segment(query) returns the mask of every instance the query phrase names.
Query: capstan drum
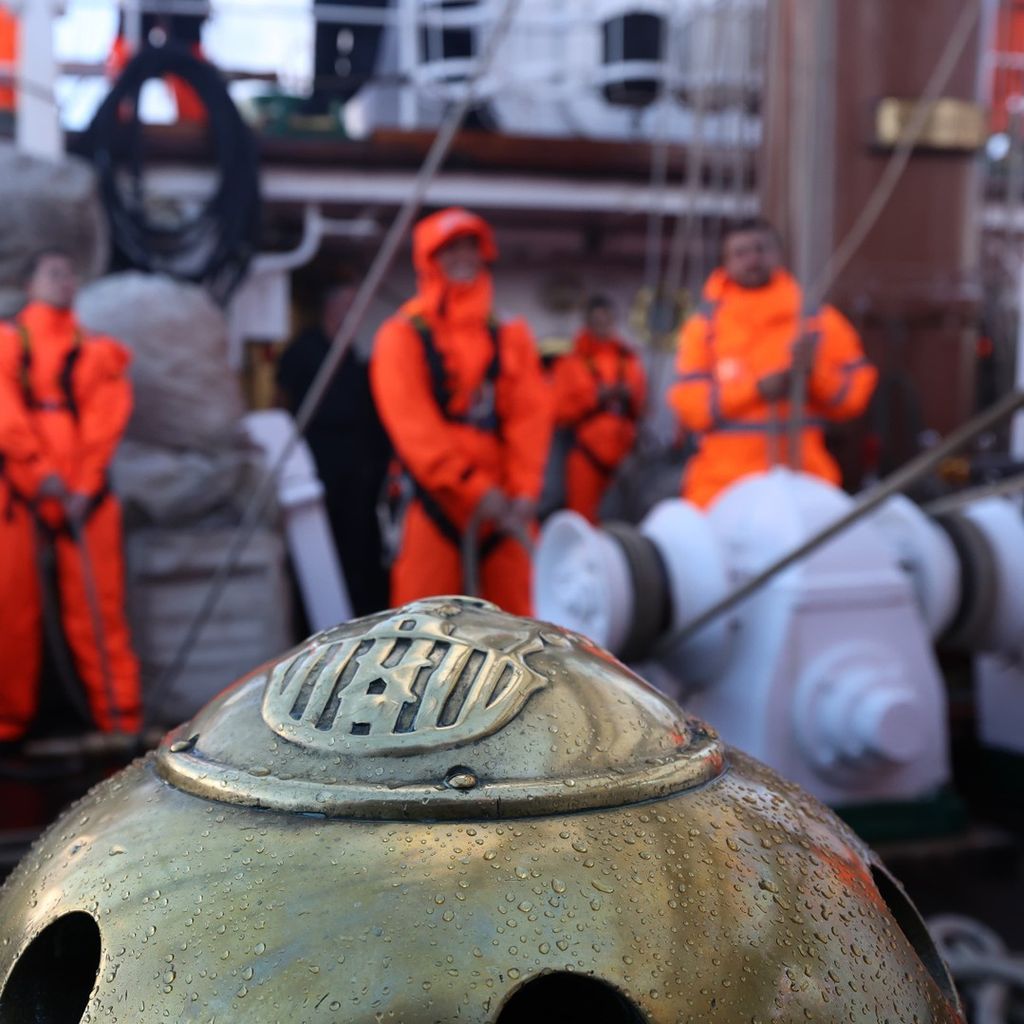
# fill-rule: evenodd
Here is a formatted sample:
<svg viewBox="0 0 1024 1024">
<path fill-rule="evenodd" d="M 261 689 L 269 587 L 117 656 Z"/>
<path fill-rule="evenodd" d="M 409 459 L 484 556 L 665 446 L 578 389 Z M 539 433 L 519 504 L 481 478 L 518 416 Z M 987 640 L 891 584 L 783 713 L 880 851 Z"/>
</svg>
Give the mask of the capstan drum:
<svg viewBox="0 0 1024 1024">
<path fill-rule="evenodd" d="M 465 598 L 437 598 L 327 630 L 229 688 L 151 754 L 95 789 L 51 826 L 0 891 L 0 1024 L 175 1021 L 310 1024 L 585 1022 L 960 1022 L 954 988 L 916 912 L 871 851 L 822 805 L 719 739 L 584 637 Z"/>
</svg>

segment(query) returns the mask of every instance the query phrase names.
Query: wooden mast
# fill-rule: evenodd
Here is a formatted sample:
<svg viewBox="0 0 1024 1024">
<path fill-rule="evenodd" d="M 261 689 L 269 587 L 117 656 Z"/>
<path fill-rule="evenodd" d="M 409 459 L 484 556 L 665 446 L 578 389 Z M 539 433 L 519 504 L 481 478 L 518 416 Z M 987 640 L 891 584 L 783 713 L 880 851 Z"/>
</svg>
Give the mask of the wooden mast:
<svg viewBox="0 0 1024 1024">
<path fill-rule="evenodd" d="M 886 208 L 826 297 L 849 315 L 863 335 L 868 353 L 883 372 L 876 407 L 866 427 L 882 437 L 885 469 L 910 457 L 923 429 L 947 433 L 972 413 L 976 323 L 980 304 L 975 206 L 979 195 L 977 149 L 983 138 L 979 90 L 979 67 L 983 19 L 979 16 L 915 151 Z M 894 128 L 905 125 L 967 3 L 977 5 L 984 0 L 930 0 L 927 5 L 876 0 L 775 0 L 770 3 L 770 40 L 764 107 L 764 146 L 761 181 L 761 206 L 790 242 L 790 264 L 805 280 L 853 226 L 890 159 Z M 858 452 L 843 452 L 848 468 L 862 460 Z"/>
</svg>

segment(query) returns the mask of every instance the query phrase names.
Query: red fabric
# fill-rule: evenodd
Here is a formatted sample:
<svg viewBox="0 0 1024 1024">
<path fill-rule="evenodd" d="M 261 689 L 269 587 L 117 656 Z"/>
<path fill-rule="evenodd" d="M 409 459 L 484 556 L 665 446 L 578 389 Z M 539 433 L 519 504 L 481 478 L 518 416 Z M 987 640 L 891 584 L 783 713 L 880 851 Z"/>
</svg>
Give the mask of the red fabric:
<svg viewBox="0 0 1024 1024">
<path fill-rule="evenodd" d="M 401 549 L 392 571 L 391 586 L 391 602 L 397 606 L 429 596 L 463 593 L 466 589 L 460 552 L 437 528 L 418 502 L 414 501 L 407 510 Z M 513 614 L 532 615 L 531 594 L 531 567 L 529 555 L 519 542 L 509 539 L 497 545 L 482 562 L 479 568 L 480 596 Z"/>
<path fill-rule="evenodd" d="M 138 731 L 142 723 L 138 667 L 125 618 L 120 508 L 111 496 L 97 509 L 85 527 L 85 539 L 96 587 L 113 694 L 119 721 L 111 708 L 92 615 L 87 600 L 80 551 L 70 538 L 62 535 L 56 542 L 57 575 L 64 632 L 97 725 L 102 730 Z M 4 513 L 0 518 L 0 658 L 4 666 L 4 683 L 0 690 L 0 740 L 14 740 L 23 735 L 31 722 L 37 705 L 42 613 L 35 533 L 27 508 L 19 502 L 11 502 L 0 484 Z"/>
<path fill-rule="evenodd" d="M 480 218 L 461 210 L 446 210 L 424 219 L 414 231 L 414 264 L 418 273 L 418 294 L 379 328 L 371 361 L 371 383 L 379 414 L 401 461 L 457 530 L 464 529 L 483 494 L 500 487 L 509 497 L 537 499 L 541 491 L 552 426 L 550 395 L 530 332 L 524 321 L 505 322 L 500 331 L 501 373 L 495 384 L 495 404 L 502 423 L 501 436 L 445 418 L 436 401 L 421 339 L 410 320 L 420 317 L 427 324 L 444 366 L 451 397 L 449 413 L 464 414 L 483 385 L 495 348 L 489 323 L 492 310 L 492 281 L 486 270 L 470 283 L 449 283 L 433 258 L 439 247 L 466 233 L 479 238 L 485 259 L 498 255 L 490 229 Z M 402 603 L 397 595 L 408 591 L 397 581 L 414 577 L 430 588 L 416 596 L 446 592 L 445 588 L 425 582 L 459 554 L 453 544 L 415 528 L 416 517 L 411 512 L 402 541 L 402 562 L 416 561 L 416 569 L 396 570 L 393 603 Z M 440 544 L 451 550 L 439 555 Z"/>
<path fill-rule="evenodd" d="M 579 448 L 571 448 L 566 455 L 564 470 L 565 477 L 564 498 L 564 507 L 580 514 L 593 523 L 598 523 L 600 504 L 613 476 L 599 468 Z"/>
<path fill-rule="evenodd" d="M 583 450 L 573 449 L 566 459 L 565 506 L 596 522 L 599 504 L 616 468 L 632 449 L 636 438 L 636 425 L 646 397 L 646 380 L 641 361 L 628 345 L 619 339 L 597 337 L 584 329 L 576 338 L 571 352 L 557 361 L 552 371 L 557 425 L 574 431 L 575 440 Z M 598 411 L 601 385 L 622 388 L 628 394 L 629 408 L 621 412 Z"/>
<path fill-rule="evenodd" d="M 0 326 L 0 449 L 6 460 L 5 471 L 16 489 L 28 498 L 34 498 L 41 478 L 54 473 L 60 476 L 69 491 L 92 494 L 100 490 L 106 470 L 131 412 L 131 388 L 126 374 L 130 356 L 126 349 L 109 337 L 90 336 L 85 339 L 73 373 L 73 391 L 78 407 L 78 421 L 67 411 L 26 410 L 21 385 L 22 345 L 18 332 L 8 324 Z M 72 313 L 33 302 L 16 318 L 28 332 L 31 350 L 29 383 L 37 401 L 58 404 L 66 399 L 59 379 L 80 331 Z"/>
<path fill-rule="evenodd" d="M 1019 67 L 1000 67 L 994 61 L 993 68 L 991 118 L 990 130 L 994 133 L 1008 131 L 1010 124 L 1010 103 L 1024 92 L 1024 74 Z M 1007 54 L 1018 57 L 1024 53 L 1024 2 L 1020 0 L 1005 0 L 997 6 L 994 49 L 996 54 Z"/>
<path fill-rule="evenodd" d="M 765 403 L 757 387 L 762 378 L 791 368 L 791 347 L 801 337 L 801 292 L 794 278 L 780 271 L 764 289 L 742 289 L 718 270 L 708 279 L 704 300 L 715 305 L 712 313 L 697 313 L 682 328 L 677 359 L 677 378 L 667 398 L 686 429 L 701 435 L 699 451 L 690 462 L 684 480 L 684 497 L 700 506 L 707 505 L 722 489 L 741 477 L 771 468 L 772 442 L 768 432 L 741 432 L 742 425 L 766 427 L 774 419 L 783 424 L 789 419 L 789 401 Z M 819 334 L 809 381 L 804 419 L 842 421 L 859 415 L 868 403 L 877 381 L 877 371 L 865 361 L 860 342 L 850 323 L 834 308 L 826 306 L 803 327 Z M 821 425 L 804 427 L 799 458 L 800 469 L 839 484 L 839 468 L 826 450 Z M 790 462 L 787 433 L 775 434 L 778 458 L 784 465 Z"/>
<path fill-rule="evenodd" d="M 171 94 L 176 106 L 178 122 L 205 123 L 207 119 L 207 111 L 197 93 L 186 81 L 175 75 L 166 75 L 164 80 Z M 115 78 L 121 73 L 132 57 L 127 41 L 123 36 L 118 36 L 113 44 L 106 63 L 108 77 Z M 196 59 L 205 60 L 202 48 L 197 44 L 190 49 Z"/>
<path fill-rule="evenodd" d="M 9 66 L 12 73 L 17 73 L 18 49 L 18 25 L 17 18 L 0 4 L 0 62 Z M 13 83 L 2 83 L 0 87 L 0 110 L 13 112 L 16 108 L 16 90 Z"/>
<path fill-rule="evenodd" d="M 5 464 L 0 486 L 0 659 L 8 676 L 0 690 L 0 740 L 22 735 L 35 709 L 42 608 L 37 571 L 36 533 L 26 503 L 35 499 L 40 481 L 49 474 L 59 475 L 68 491 L 94 495 L 102 489 L 106 469 L 131 410 L 127 350 L 109 338 L 84 336 L 71 380 L 79 412 L 77 421 L 67 409 L 28 409 L 22 392 L 22 344 L 17 332 L 6 324 L 0 330 L 0 448 Z M 119 505 L 109 496 L 87 521 L 85 535 L 103 619 L 102 629 L 116 704 L 123 712 L 122 722 L 115 723 L 107 697 L 93 617 L 87 598 L 80 555 L 71 538 L 62 534 L 56 542 L 58 584 L 66 635 L 100 729 L 137 729 L 141 723 L 138 666 L 131 649 L 125 614 Z M 72 314 L 33 303 L 18 318 L 29 331 L 31 358 L 29 379 L 37 401 L 58 404 L 65 400 L 59 379 L 79 330 Z M 55 500 L 38 502 L 39 514 L 54 528 L 64 524 L 62 506 Z"/>
</svg>

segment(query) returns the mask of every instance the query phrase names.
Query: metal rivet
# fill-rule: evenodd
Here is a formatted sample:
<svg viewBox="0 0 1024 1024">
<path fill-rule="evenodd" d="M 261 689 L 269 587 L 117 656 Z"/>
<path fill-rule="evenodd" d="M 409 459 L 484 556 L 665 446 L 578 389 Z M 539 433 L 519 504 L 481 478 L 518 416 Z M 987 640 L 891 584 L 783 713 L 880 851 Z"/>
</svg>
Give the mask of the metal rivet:
<svg viewBox="0 0 1024 1024">
<path fill-rule="evenodd" d="M 445 783 L 448 787 L 460 790 L 469 790 L 475 788 L 478 784 L 478 779 L 474 772 L 469 769 L 462 767 L 457 767 L 450 770 L 446 776 Z"/>
</svg>

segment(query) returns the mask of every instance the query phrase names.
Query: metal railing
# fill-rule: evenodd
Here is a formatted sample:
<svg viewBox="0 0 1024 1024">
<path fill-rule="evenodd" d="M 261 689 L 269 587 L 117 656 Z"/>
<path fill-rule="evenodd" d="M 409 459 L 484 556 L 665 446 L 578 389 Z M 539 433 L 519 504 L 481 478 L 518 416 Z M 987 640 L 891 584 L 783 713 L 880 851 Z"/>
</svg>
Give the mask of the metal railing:
<svg viewBox="0 0 1024 1024">
<path fill-rule="evenodd" d="M 495 106 L 495 123 L 508 122 L 512 131 L 531 124 L 542 134 L 576 134 L 649 140 L 659 130 L 682 142 L 693 129 L 693 110 L 703 101 L 706 132 L 714 136 L 716 116 L 742 121 L 742 131 L 730 126 L 718 130 L 722 146 L 749 148 L 759 143 L 758 97 L 762 80 L 765 0 L 525 0 L 497 61 L 480 86 L 480 101 Z M 128 42 L 139 42 L 145 15 L 190 16 L 206 19 L 204 39 L 209 59 L 235 77 L 276 74 L 283 91 L 301 94 L 314 86 L 313 39 L 317 26 L 379 27 L 386 41 L 372 74 L 348 81 L 375 94 L 375 116 L 405 129 L 434 128 L 445 105 L 461 98 L 474 67 L 479 42 L 492 28 L 501 5 L 492 0 L 395 0 L 376 8 L 353 3 L 294 5 L 281 0 L 68 0 L 66 18 L 84 18 L 121 13 Z M 623 44 L 624 18 L 640 12 L 660 18 L 655 52 L 633 53 Z M 78 83 L 101 77 L 106 70 L 66 41 L 60 56 L 66 95 L 71 74 Z M 651 81 L 649 102 L 617 103 L 608 97 L 619 82 Z M 283 30 L 302 45 L 289 45 L 287 62 L 274 47 Z"/>
</svg>

